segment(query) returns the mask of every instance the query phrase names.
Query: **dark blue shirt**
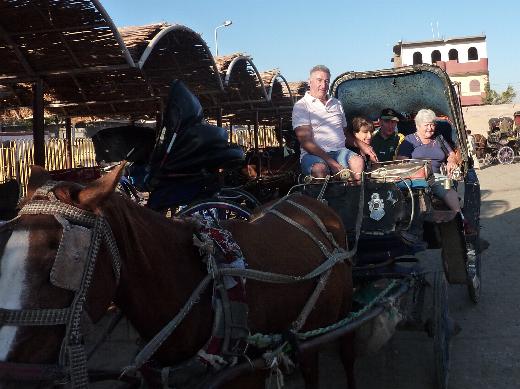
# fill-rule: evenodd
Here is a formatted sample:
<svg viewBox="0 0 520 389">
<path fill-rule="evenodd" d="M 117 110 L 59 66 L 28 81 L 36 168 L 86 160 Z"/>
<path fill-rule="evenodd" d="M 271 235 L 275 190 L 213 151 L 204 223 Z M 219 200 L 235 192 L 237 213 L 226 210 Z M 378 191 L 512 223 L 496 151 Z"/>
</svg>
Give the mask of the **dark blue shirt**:
<svg viewBox="0 0 520 389">
<path fill-rule="evenodd" d="M 398 155 L 409 158 L 431 160 L 433 173 L 440 173 L 440 167 L 442 163 L 446 162 L 448 156 L 444 151 L 440 143 L 442 140 L 448 154 L 453 151 L 441 135 L 438 136 L 428 144 L 423 144 L 418 136 L 414 132 L 413 134 L 407 135 L 401 144 L 398 153 Z"/>
</svg>

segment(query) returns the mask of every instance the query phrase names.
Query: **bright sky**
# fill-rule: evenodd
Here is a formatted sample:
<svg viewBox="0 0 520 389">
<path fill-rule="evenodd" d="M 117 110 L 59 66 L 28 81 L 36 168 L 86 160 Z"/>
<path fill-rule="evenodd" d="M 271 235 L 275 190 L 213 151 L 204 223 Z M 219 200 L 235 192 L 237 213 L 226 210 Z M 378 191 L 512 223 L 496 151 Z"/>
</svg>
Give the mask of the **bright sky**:
<svg viewBox="0 0 520 389">
<path fill-rule="evenodd" d="M 439 36 L 444 38 L 486 34 L 491 87 L 501 93 L 510 83 L 520 96 L 520 51 L 518 45 L 520 10 L 520 0 L 473 1 L 467 0 L 440 0 L 429 2 L 399 0 L 323 1 L 295 0 L 183 0 L 100 0 L 117 27 L 163 22 L 182 24 L 201 34 L 214 54 L 214 29 L 226 20 L 231 20 L 233 25 L 218 30 L 219 55 L 243 52 L 251 56 L 259 71 L 278 68 L 288 81 L 307 80 L 309 69 L 316 64 L 326 64 L 331 70 L 333 78 L 343 72 L 351 70 L 361 71 L 391 68 L 392 48 L 398 40 L 411 41 L 432 39 L 432 23 L 437 37 L 437 21 Z"/>
</svg>

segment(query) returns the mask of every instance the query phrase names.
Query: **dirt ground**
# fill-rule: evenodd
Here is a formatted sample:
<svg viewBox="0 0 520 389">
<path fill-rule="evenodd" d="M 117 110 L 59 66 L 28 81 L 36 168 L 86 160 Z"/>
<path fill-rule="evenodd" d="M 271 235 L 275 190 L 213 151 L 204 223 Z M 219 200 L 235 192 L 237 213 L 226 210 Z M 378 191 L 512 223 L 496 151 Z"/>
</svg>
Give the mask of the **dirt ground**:
<svg viewBox="0 0 520 389">
<path fill-rule="evenodd" d="M 520 216 L 520 162 L 512 165 L 494 165 L 478 171 L 482 193 L 481 224 L 481 236 L 490 242 L 490 247 L 482 256 L 482 300 L 476 305 L 470 301 L 465 286 L 453 285 L 449 287 L 449 303 L 451 314 L 463 330 L 452 340 L 451 355 L 450 388 L 470 389 L 507 389 L 520 388 L 520 313 L 518 299 L 520 288 L 518 281 L 520 242 L 518 238 L 518 227 Z M 398 332 L 377 354 L 360 358 L 356 365 L 356 375 L 359 389 L 385 388 L 390 389 L 435 389 L 434 378 L 432 340 L 423 332 Z M 99 352 L 99 356 L 92 361 L 92 367 L 104 367 L 109 363 L 119 366 L 126 366 L 137 349 L 135 331 L 124 321 Z M 344 388 L 346 384 L 341 366 L 334 347 L 328 345 L 320 355 L 320 380 L 322 388 Z M 421 260 L 435 268 L 440 264 L 440 250 L 428 250 Z M 304 385 L 297 374 L 285 378 L 289 389 L 300 388 Z M 116 383 L 92 386 L 96 388 L 114 388 Z"/>
</svg>

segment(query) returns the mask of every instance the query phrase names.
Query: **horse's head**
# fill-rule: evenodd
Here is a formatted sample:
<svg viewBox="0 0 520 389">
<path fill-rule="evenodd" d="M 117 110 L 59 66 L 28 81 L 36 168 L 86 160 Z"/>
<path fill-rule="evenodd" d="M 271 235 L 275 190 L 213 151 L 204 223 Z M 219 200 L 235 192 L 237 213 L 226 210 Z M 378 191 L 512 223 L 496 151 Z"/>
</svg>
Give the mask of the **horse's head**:
<svg viewBox="0 0 520 389">
<path fill-rule="evenodd" d="M 7 387 L 5 383 L 8 379 L 16 381 L 15 386 L 20 388 L 20 382 L 26 379 L 38 381 L 52 380 L 61 374 L 64 366 L 80 367 L 83 355 L 81 323 L 85 312 L 94 322 L 102 316 L 110 302 L 115 290 L 119 269 L 117 249 L 111 240 L 111 232 L 100 212 L 100 206 L 113 192 L 122 172 L 123 163 L 119 168 L 85 187 L 72 183 L 51 181 L 48 173 L 40 168 L 33 168 L 28 187 L 28 195 L 21 205 L 19 216 L 0 227 L 0 387 Z M 115 257 L 112 262 L 95 260 L 104 255 Z"/>
</svg>

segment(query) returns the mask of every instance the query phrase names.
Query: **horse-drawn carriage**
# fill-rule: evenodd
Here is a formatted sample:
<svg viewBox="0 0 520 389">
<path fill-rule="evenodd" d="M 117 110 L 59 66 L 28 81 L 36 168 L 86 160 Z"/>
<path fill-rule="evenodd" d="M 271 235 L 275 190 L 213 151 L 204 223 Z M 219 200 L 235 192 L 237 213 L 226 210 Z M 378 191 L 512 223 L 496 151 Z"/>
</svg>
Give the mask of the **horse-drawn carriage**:
<svg viewBox="0 0 520 389">
<path fill-rule="evenodd" d="M 176 80 L 172 84 L 161 131 L 157 134 L 152 128 L 130 126 L 111 128 L 99 131 L 93 138 L 98 162 L 113 164 L 124 159 L 130 162 L 127 176 L 122 179 L 121 186 L 124 192 L 134 199 L 139 191 L 150 192 L 146 206 L 159 212 L 186 215 L 194 213 L 217 213 L 218 218 L 238 217 L 247 218 L 250 211 L 262 202 L 284 195 L 296 181 L 297 156 L 292 152 L 286 157 L 282 146 L 263 149 L 256 147 L 245 153 L 241 146 L 228 143 L 228 135 L 225 129 L 205 123 L 202 107 L 197 99 L 181 81 Z"/>
<path fill-rule="evenodd" d="M 0 277 L 0 291 L 8 286 L 15 291 L 18 274 L 29 274 L 24 296 L 16 295 L 7 302 L 0 298 L 0 325 L 0 337 L 5 345 L 0 356 L 0 379 L 73 383 L 73 387 L 85 388 L 89 381 L 82 335 L 82 317 L 85 312 L 96 322 L 114 300 L 147 342 L 133 361 L 130 369 L 90 373 L 91 377 L 121 379 L 134 388 L 144 381 L 152 387 L 231 387 L 262 387 L 263 372 L 270 371 L 279 381 L 282 365 L 297 356 L 308 386 L 317 385 L 315 350 L 326 341 L 340 341 L 349 384 L 353 384 L 353 342 L 350 334 L 358 329 L 358 347 L 382 346 L 397 325 L 424 329 L 433 337 L 436 375 L 439 388 L 447 387 L 449 363 L 449 341 L 456 328 L 448 315 L 446 282 L 467 284 L 473 301 L 478 301 L 480 289 L 479 235 L 466 236 L 460 218 L 433 201 L 429 187 L 430 171 L 427 161 L 409 161 L 385 164 L 366 174 L 360 184 L 330 180 L 300 184 L 293 188 L 319 200 L 299 195 L 286 196 L 256 212 L 252 222 L 236 219 L 221 221 L 222 226 L 231 231 L 239 249 L 229 235 L 200 219 L 167 219 L 112 192 L 119 181 L 121 167 L 86 187 L 50 181 L 45 172 L 34 171 L 19 218 L 2 226 L 3 262 L 8 265 Z M 446 73 L 435 67 L 423 66 L 376 72 L 345 74 L 335 80 L 331 90 L 346 106 L 347 115 L 361 114 L 371 117 L 388 105 L 407 113 L 428 106 L 451 120 L 449 138 L 462 154 L 461 174 L 455 184 L 464 201 L 464 213 L 478 228 L 480 199 L 478 182 L 467 153 L 460 107 Z M 442 247 L 442 271 L 426 272 L 408 246 L 399 239 L 399 232 L 420 223 L 430 247 Z M 166 125 L 157 142 L 155 160 L 164 167 L 182 134 L 165 136 L 170 127 Z M 197 177 L 205 156 L 199 155 L 202 159 L 197 172 L 188 164 L 163 177 L 173 180 Z M 235 381 L 243 374 L 261 369 L 250 381 Z M 202 200 L 202 209 L 215 209 L 211 200 Z M 158 173 L 150 170 L 148 181 L 169 170 L 164 168 Z M 13 255 L 24 255 L 27 261 L 12 262 Z M 243 298 L 247 290 L 249 309 Z M 196 259 L 203 252 L 204 264 Z M 205 291 L 213 284 L 214 294 Z M 23 326 L 17 335 L 14 326 Z M 34 354 L 35 341 L 40 352 Z M 218 157 L 207 150 L 206 156 Z"/>
<path fill-rule="evenodd" d="M 515 125 L 514 120 L 509 117 L 502 117 L 498 118 L 491 118 L 489 121 L 489 129 L 487 134 L 487 138 L 479 134 L 475 136 L 475 150 L 477 158 L 481 159 L 487 165 L 497 162 L 501 164 L 509 164 L 513 163 L 515 156 L 519 155 L 520 149 L 520 136 L 519 127 Z"/>
</svg>

